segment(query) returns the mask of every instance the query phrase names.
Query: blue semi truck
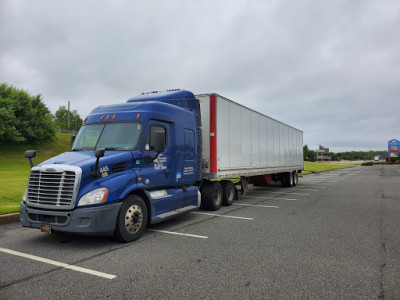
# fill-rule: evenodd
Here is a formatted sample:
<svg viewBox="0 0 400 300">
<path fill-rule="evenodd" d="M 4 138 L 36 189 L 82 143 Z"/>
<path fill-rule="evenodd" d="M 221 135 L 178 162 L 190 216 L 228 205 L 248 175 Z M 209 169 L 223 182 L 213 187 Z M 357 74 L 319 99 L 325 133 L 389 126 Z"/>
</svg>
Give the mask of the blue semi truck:
<svg viewBox="0 0 400 300">
<path fill-rule="evenodd" d="M 186 90 L 169 90 L 169 91 L 144 93 L 121 104 L 97 107 L 88 115 L 76 137 L 71 137 L 71 150 L 34 166 L 32 160 L 37 152 L 33 150 L 24 153 L 32 165 L 26 190 L 20 208 L 21 226 L 40 229 L 45 232 L 55 231 L 89 235 L 113 236 L 121 242 L 131 242 L 140 238 L 148 224 L 153 224 L 195 209 L 218 210 L 221 205 L 231 205 L 238 195 L 245 193 L 249 183 L 260 186 L 279 180 L 286 188 L 297 184 L 299 172 L 303 169 L 302 132 L 294 128 L 234 102 L 217 94 L 196 95 Z"/>
</svg>

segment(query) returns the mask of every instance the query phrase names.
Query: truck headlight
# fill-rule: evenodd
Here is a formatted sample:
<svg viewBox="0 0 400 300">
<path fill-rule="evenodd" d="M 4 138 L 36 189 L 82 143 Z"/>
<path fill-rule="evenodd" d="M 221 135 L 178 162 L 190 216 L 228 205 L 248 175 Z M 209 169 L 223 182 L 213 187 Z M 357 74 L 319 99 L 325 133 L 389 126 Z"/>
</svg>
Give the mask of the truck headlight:
<svg viewBox="0 0 400 300">
<path fill-rule="evenodd" d="M 79 206 L 93 205 L 95 204 L 104 203 L 107 199 L 108 193 L 108 189 L 106 188 L 98 188 L 87 193 L 80 198 L 78 205 Z"/>
</svg>

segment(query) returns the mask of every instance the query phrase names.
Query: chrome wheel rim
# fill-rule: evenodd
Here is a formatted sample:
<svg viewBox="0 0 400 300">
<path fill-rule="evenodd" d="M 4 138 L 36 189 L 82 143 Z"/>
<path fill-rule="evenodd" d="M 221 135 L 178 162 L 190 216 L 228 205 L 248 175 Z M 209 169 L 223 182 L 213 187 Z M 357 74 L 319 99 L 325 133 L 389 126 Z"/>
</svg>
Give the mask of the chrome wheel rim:
<svg viewBox="0 0 400 300">
<path fill-rule="evenodd" d="M 221 192 L 220 194 L 218 189 L 216 189 L 214 193 L 214 201 L 216 205 L 219 205 L 221 203 L 222 197 Z"/>
<path fill-rule="evenodd" d="M 125 227 L 128 233 L 133 234 L 137 233 L 140 229 L 142 225 L 143 221 L 143 213 L 141 207 L 138 205 L 131 205 L 127 210 L 125 217 Z"/>
<path fill-rule="evenodd" d="M 228 201 L 231 202 L 233 201 L 235 192 L 234 191 L 234 187 L 232 186 L 230 186 L 228 190 Z"/>
</svg>

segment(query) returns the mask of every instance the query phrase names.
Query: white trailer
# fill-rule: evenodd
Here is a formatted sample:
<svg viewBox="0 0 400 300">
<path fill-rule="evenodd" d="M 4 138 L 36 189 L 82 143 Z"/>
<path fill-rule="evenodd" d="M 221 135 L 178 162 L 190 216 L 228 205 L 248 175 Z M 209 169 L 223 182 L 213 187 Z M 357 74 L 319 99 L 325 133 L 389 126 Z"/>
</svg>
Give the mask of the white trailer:
<svg viewBox="0 0 400 300">
<path fill-rule="evenodd" d="M 299 130 L 267 116 L 246 107 L 217 94 L 202 94 L 196 96 L 200 103 L 202 127 L 202 161 L 203 179 L 210 180 L 220 179 L 224 191 L 224 184 L 224 179 L 235 177 L 241 177 L 242 192 L 243 194 L 249 182 L 258 185 L 270 184 L 272 180 L 281 181 L 283 186 L 290 187 L 297 184 L 298 174 L 304 169 L 303 162 L 303 132 Z"/>
</svg>

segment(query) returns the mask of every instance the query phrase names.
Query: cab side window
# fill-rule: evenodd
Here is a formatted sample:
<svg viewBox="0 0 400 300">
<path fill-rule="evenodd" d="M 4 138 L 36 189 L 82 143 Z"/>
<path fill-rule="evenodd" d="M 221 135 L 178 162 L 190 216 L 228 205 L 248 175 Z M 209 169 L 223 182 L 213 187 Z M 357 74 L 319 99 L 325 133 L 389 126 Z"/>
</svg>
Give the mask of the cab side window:
<svg viewBox="0 0 400 300">
<path fill-rule="evenodd" d="M 164 127 L 160 126 L 151 126 L 147 134 L 145 147 L 146 151 L 154 151 L 155 147 L 155 133 L 158 132 L 163 132 L 166 139 L 166 131 Z M 166 145 L 166 140 L 165 143 Z"/>
</svg>

